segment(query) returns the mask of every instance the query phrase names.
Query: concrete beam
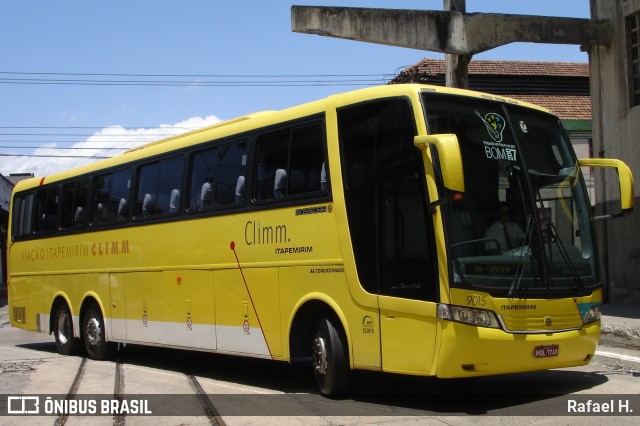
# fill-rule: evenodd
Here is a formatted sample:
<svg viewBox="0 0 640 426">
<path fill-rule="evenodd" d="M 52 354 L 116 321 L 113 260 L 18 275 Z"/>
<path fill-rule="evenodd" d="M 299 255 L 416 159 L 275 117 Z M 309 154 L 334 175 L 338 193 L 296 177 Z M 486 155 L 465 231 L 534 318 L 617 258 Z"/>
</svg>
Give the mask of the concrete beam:
<svg viewBox="0 0 640 426">
<path fill-rule="evenodd" d="M 291 14 L 292 18 L 292 31 L 353 40 L 461 55 L 471 55 L 513 42 L 526 42 L 581 45 L 608 44 L 610 39 L 609 22 L 586 19 L 500 14 L 469 14 L 451 11 L 437 11 L 301 6 L 293 6 Z"/>
</svg>

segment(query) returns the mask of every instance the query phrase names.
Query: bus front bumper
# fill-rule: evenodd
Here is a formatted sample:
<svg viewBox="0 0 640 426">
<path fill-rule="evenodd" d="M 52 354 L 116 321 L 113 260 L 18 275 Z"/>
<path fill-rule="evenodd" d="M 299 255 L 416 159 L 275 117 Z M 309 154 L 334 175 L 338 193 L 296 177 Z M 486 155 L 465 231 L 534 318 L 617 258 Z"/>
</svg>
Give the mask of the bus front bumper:
<svg viewBox="0 0 640 426">
<path fill-rule="evenodd" d="M 593 358 L 600 335 L 600 321 L 589 324 L 577 330 L 536 334 L 512 334 L 499 329 L 477 327 L 450 321 L 442 321 L 441 342 L 436 375 L 442 378 L 452 378 L 524 372 L 585 365 Z"/>
</svg>

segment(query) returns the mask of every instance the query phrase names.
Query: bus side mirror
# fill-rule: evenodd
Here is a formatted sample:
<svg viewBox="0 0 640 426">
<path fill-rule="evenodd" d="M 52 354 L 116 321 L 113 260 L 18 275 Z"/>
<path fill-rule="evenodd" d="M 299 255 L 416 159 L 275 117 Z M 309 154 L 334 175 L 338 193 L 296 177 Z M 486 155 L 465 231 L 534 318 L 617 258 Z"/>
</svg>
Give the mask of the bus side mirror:
<svg viewBox="0 0 640 426">
<path fill-rule="evenodd" d="M 631 170 L 623 161 L 615 159 L 597 158 L 579 159 L 577 164 L 581 167 L 590 167 L 613 168 L 617 170 L 620 192 L 620 200 L 622 212 L 616 217 L 618 217 L 630 214 L 634 207 L 634 189 L 633 178 Z"/>
<path fill-rule="evenodd" d="M 420 135 L 414 137 L 414 145 L 424 153 L 430 145 L 435 147 L 438 155 L 440 169 L 444 185 L 448 190 L 460 193 L 464 193 L 464 176 L 462 164 L 462 159 L 458 141 L 455 134 L 439 134 L 435 135 Z"/>
</svg>

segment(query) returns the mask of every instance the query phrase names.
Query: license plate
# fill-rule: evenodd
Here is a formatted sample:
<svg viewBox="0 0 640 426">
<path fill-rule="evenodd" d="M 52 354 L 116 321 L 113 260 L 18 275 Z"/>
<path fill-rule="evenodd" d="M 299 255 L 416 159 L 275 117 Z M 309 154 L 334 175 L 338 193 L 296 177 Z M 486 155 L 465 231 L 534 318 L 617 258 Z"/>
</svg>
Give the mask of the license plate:
<svg viewBox="0 0 640 426">
<path fill-rule="evenodd" d="M 544 346 L 536 346 L 534 349 L 534 356 L 537 358 L 551 357 L 558 356 L 559 349 L 559 345 L 546 345 Z"/>
</svg>

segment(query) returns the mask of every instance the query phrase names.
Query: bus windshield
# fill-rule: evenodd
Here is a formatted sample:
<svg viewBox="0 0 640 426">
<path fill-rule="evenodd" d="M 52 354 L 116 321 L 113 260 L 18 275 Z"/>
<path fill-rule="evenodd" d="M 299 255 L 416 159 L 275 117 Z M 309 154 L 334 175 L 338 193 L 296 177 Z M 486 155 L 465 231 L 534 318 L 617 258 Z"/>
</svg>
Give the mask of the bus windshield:
<svg viewBox="0 0 640 426">
<path fill-rule="evenodd" d="M 465 192 L 462 198 L 442 205 L 451 266 L 452 286 L 478 289 L 508 296 L 532 295 L 543 297 L 555 294 L 581 294 L 591 292 L 599 283 L 593 246 L 593 231 L 589 217 L 590 203 L 570 141 L 557 118 L 544 112 L 501 101 L 444 96 L 423 93 L 429 134 L 453 133 L 457 136 L 463 160 Z"/>
</svg>

